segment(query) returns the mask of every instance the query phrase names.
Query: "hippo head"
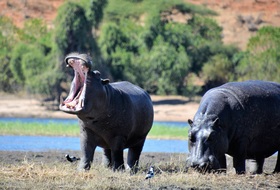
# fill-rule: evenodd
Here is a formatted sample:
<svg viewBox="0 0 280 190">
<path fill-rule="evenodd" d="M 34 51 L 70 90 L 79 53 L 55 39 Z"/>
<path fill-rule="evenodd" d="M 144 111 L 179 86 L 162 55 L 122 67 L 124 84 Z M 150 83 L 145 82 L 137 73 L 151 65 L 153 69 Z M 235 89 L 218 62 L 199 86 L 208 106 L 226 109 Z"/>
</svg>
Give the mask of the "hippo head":
<svg viewBox="0 0 280 190">
<path fill-rule="evenodd" d="M 228 147 L 228 142 L 224 134 L 224 132 L 217 117 L 211 117 L 205 116 L 199 119 L 196 118 L 194 121 L 188 120 L 188 122 L 191 127 L 189 131 L 188 137 L 189 141 L 189 149 L 190 153 L 187 162 L 188 166 L 192 167 L 202 172 L 211 172 L 224 169 L 226 168 L 225 157 L 225 153 Z"/>
<path fill-rule="evenodd" d="M 90 112 L 94 107 L 99 107 L 105 101 L 106 95 L 104 88 L 104 84 L 105 85 L 109 83 L 109 79 L 101 79 L 99 71 L 91 71 L 92 67 L 92 63 L 91 58 L 86 54 L 72 53 L 66 56 L 65 61 L 67 67 L 71 67 L 74 71 L 74 78 L 71 84 L 70 92 L 68 96 L 65 100 L 61 100 L 59 109 L 67 113 L 74 114 L 81 114 Z"/>
</svg>

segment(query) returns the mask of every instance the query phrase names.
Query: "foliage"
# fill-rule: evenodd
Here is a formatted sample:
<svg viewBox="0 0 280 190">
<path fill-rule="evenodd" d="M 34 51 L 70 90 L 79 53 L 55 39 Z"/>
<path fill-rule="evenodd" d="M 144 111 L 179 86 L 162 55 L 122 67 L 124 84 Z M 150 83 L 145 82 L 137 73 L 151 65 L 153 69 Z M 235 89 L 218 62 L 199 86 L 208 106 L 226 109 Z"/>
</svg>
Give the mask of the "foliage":
<svg viewBox="0 0 280 190">
<path fill-rule="evenodd" d="M 98 28 L 99 25 L 103 18 L 104 13 L 103 12 L 105 6 L 107 5 L 108 1 L 106 0 L 89 0 L 91 1 L 86 0 L 85 5 L 90 6 L 87 8 L 85 8 L 86 12 L 86 15 L 89 21 L 94 28 Z"/>
<path fill-rule="evenodd" d="M 38 19 L 29 19 L 24 25 L 23 29 L 18 29 L 18 35 L 21 42 L 14 46 L 11 56 L 10 67 L 12 73 L 15 81 L 17 85 L 17 90 L 27 89 L 25 90 L 29 93 L 33 93 L 43 95 L 54 98 L 55 93 L 56 95 L 55 89 L 59 80 L 58 74 L 57 70 L 53 68 L 54 64 L 53 61 L 48 60 L 51 55 L 52 44 L 51 41 L 51 34 L 42 20 Z"/>
<path fill-rule="evenodd" d="M 60 55 L 65 55 L 72 52 L 91 52 L 93 47 L 93 38 L 91 32 L 91 25 L 85 16 L 85 12 L 83 8 L 77 4 L 71 2 L 67 2 L 59 8 L 55 23 L 55 27 L 54 36 L 55 44 L 58 48 L 58 51 L 62 54 Z"/>
<path fill-rule="evenodd" d="M 54 29 L 49 29 L 42 19 L 27 19 L 22 29 L 16 28 L 10 20 L 0 16 L 0 57 L 2 73 L 0 75 L 0 88 L 5 91 L 15 91 L 26 90 L 30 93 L 37 93 L 46 95 L 57 100 L 63 91 L 68 91 L 69 86 L 61 85 L 65 82 L 69 83 L 72 78 L 72 72 L 65 68 L 63 61 L 66 54 L 74 51 L 88 53 L 93 57 L 94 69 L 99 69 L 104 77 L 108 77 L 113 81 L 127 80 L 140 86 L 152 94 L 179 94 L 191 97 L 204 91 L 228 81 L 254 79 L 280 81 L 279 74 L 279 64 L 280 60 L 279 49 L 279 28 L 273 27 L 265 27 L 260 29 L 255 36 L 249 40 L 247 50 L 243 52 L 232 46 L 225 46 L 222 42 L 222 28 L 208 16 L 217 14 L 203 7 L 187 3 L 181 0 L 168 1 L 164 0 L 117 0 L 113 1 L 103 0 L 83 0 L 79 2 L 67 1 L 59 8 L 55 22 Z M 174 12 L 179 12 L 187 17 L 185 23 L 173 21 L 170 17 Z"/>
<path fill-rule="evenodd" d="M 11 72 L 12 72 L 15 79 L 17 83 L 23 86 L 24 86 L 25 82 L 25 77 L 23 71 L 22 62 L 22 58 L 28 51 L 29 53 L 29 47 L 27 44 L 23 43 L 18 43 L 13 49 L 11 57 L 10 66 Z"/>
<path fill-rule="evenodd" d="M 190 48 L 195 45 L 197 37 L 201 39 L 201 44 L 207 45 L 208 41 L 216 41 L 220 40 L 220 27 L 211 19 L 194 16 L 188 25 L 181 23 L 176 23 L 161 19 L 161 12 L 170 10 L 173 6 L 184 12 L 188 12 L 192 13 L 195 7 L 187 7 L 177 1 L 172 3 L 164 1 L 158 8 L 154 7 L 155 2 L 145 3 L 141 1 L 137 3 L 138 7 L 133 9 L 135 10 L 132 19 L 129 11 L 119 12 L 118 9 L 121 5 L 116 5 L 113 10 L 110 3 L 105 13 L 116 23 L 108 22 L 102 26 L 100 38 L 99 42 L 102 54 L 105 58 L 105 62 L 111 70 L 112 75 L 115 80 L 129 80 L 139 85 L 144 88 L 149 92 L 155 94 L 181 94 L 186 91 L 184 85 L 186 84 L 184 81 L 189 72 L 195 69 L 194 62 L 197 59 L 191 55 L 200 56 L 191 52 Z M 144 25 L 140 25 L 136 23 L 132 23 L 130 20 L 139 20 L 144 9 L 149 4 L 148 14 Z M 125 1 L 126 8 L 132 6 L 130 1 Z M 200 27 L 192 28 L 197 22 Z M 105 17 L 105 21 L 109 19 Z"/>
<path fill-rule="evenodd" d="M 0 63 L 1 61 L 0 68 L 1 71 L 0 76 L 0 88 L 2 91 L 9 92 L 14 92 L 15 82 L 10 66 L 11 56 L 11 52 L 13 48 L 14 44 L 16 44 L 17 40 L 17 29 L 13 24 L 11 20 L 5 17 L 0 16 Z"/>
<path fill-rule="evenodd" d="M 274 27 L 262 27 L 257 33 L 257 35 L 251 38 L 248 43 L 247 50 L 244 54 L 242 60 L 241 58 L 240 63 L 237 68 L 237 71 L 239 75 L 239 80 L 257 79 L 258 80 L 268 80 L 278 82 L 280 82 L 280 78 L 279 74 L 280 70 L 280 28 Z"/>
<path fill-rule="evenodd" d="M 145 63 L 147 64 L 143 67 L 147 68 L 145 72 L 145 84 L 143 85 L 145 89 L 152 93 L 165 94 L 176 94 L 181 91 L 184 79 L 189 68 L 189 59 L 187 55 L 183 46 L 179 47 L 177 51 L 174 46 L 170 46 L 170 44 L 163 41 L 160 36 L 151 50 L 148 54 Z M 152 56 L 148 56 L 151 54 Z"/>
</svg>

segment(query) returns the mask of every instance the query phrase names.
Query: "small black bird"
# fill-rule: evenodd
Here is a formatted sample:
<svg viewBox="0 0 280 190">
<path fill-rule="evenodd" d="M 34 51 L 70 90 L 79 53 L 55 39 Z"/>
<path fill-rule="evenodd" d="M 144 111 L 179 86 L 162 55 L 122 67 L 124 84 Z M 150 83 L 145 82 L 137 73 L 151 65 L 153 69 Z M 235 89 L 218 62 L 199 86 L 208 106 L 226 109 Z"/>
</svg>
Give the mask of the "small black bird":
<svg viewBox="0 0 280 190">
<path fill-rule="evenodd" d="M 152 179 L 150 178 L 154 177 L 154 168 L 155 167 L 151 166 L 147 174 L 146 175 L 145 179 Z"/>
<path fill-rule="evenodd" d="M 65 156 L 68 161 L 70 162 L 74 162 L 78 160 L 79 160 L 81 159 L 74 156 L 70 156 L 69 154 L 66 154 Z"/>
</svg>

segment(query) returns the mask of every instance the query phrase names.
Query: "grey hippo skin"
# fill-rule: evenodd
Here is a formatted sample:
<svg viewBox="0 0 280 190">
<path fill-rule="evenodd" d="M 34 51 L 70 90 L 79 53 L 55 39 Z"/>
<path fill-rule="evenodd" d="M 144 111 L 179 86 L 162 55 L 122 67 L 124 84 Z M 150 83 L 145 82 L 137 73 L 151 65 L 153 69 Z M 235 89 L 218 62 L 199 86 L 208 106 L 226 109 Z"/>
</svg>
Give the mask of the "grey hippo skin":
<svg viewBox="0 0 280 190">
<path fill-rule="evenodd" d="M 227 83 L 219 87 L 211 89 L 203 96 L 198 109 L 194 117 L 193 121 L 188 121 L 191 127 L 189 131 L 189 142 L 190 154 L 187 161 L 190 166 L 198 169 L 201 171 L 222 170 L 226 170 L 226 159 L 225 154 L 233 156 L 233 165 L 237 174 L 245 173 L 245 159 L 252 159 L 254 166 L 250 168 L 251 173 L 258 174 L 263 172 L 264 159 L 272 155 L 278 151 L 278 159 L 273 173 L 280 172 L 280 160 L 279 156 L 280 144 L 280 84 L 274 82 L 256 81 L 247 81 L 243 82 L 235 82 Z"/>
<path fill-rule="evenodd" d="M 150 97 L 143 89 L 128 82 L 123 82 L 109 83 L 108 79 L 101 79 L 99 71 L 91 71 L 92 65 L 90 58 L 84 54 L 73 53 L 68 55 L 65 59 L 66 64 L 74 69 L 75 74 L 68 97 L 60 105 L 60 110 L 72 114 L 76 114 L 79 119 L 80 129 L 80 138 L 82 154 L 82 158 L 79 165 L 79 169 L 84 170 L 89 170 L 91 165 L 96 147 L 102 147 L 104 151 L 103 160 L 107 166 L 112 167 L 114 170 L 119 169 L 124 169 L 123 149 L 128 148 L 128 152 L 127 165 L 136 172 L 140 156 L 146 137 L 152 126 L 154 114 L 152 102 Z"/>
</svg>

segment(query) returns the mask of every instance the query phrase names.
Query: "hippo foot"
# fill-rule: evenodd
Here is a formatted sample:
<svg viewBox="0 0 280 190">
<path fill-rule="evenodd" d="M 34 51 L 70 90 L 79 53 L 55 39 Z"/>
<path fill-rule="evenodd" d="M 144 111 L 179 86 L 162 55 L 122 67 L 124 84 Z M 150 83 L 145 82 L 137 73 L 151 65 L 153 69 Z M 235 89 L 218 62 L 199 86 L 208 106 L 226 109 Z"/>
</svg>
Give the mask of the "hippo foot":
<svg viewBox="0 0 280 190">
<path fill-rule="evenodd" d="M 138 172 L 139 168 L 140 167 L 136 166 L 131 167 L 128 165 L 127 164 L 126 170 L 130 172 L 130 175 L 134 175 Z"/>
<path fill-rule="evenodd" d="M 118 167 L 113 167 L 113 171 L 115 172 L 118 171 L 116 172 L 120 171 L 124 171 L 125 169 L 125 167 L 123 163 L 122 165 L 121 165 Z"/>
<path fill-rule="evenodd" d="M 77 170 L 82 172 L 87 171 L 89 171 L 91 167 L 90 164 L 88 164 L 80 162 L 79 166 L 78 166 Z"/>
</svg>

